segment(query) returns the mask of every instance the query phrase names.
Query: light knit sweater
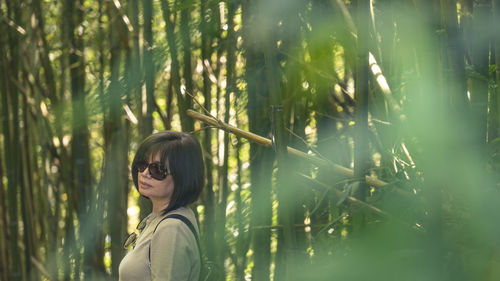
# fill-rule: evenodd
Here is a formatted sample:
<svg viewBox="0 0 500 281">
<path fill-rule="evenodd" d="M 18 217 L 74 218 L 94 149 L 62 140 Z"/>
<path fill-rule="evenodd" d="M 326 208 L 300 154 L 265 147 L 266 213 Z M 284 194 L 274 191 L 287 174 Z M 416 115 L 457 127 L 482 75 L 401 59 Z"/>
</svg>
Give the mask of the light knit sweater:
<svg viewBox="0 0 500 281">
<path fill-rule="evenodd" d="M 135 243 L 134 247 L 128 251 L 126 255 L 122 260 L 119 267 L 119 281 L 197 281 L 199 277 L 201 263 L 195 237 L 187 225 L 179 219 L 171 218 L 165 219 L 158 225 L 162 218 L 171 214 L 180 214 L 187 218 L 193 225 L 198 232 L 198 228 L 195 216 L 192 210 L 188 208 L 183 207 L 170 212 L 164 216 L 159 213 L 151 213 L 146 219 L 146 226 L 140 234 Z M 153 231 L 158 224 L 157 230 L 153 233 Z M 150 260 L 148 258 L 150 248 Z"/>
</svg>

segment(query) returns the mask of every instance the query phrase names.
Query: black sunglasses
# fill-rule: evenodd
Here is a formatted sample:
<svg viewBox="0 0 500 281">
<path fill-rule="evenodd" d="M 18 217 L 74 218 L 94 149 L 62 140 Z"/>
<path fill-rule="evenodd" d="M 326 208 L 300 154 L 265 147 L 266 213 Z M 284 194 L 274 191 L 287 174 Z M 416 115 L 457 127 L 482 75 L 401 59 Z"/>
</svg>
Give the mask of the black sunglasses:
<svg viewBox="0 0 500 281">
<path fill-rule="evenodd" d="M 140 162 L 136 164 L 137 171 L 143 173 L 147 167 L 152 178 L 158 180 L 162 180 L 166 178 L 170 173 L 169 172 L 165 166 L 159 162 L 154 162 L 150 163 L 144 162 Z"/>
<path fill-rule="evenodd" d="M 123 247 L 124 249 L 128 250 L 130 246 L 131 245 L 135 243 L 138 237 L 138 235 L 136 232 L 132 232 L 134 233 L 129 234 L 125 241 L 124 240 Z M 146 217 L 137 225 L 136 230 L 138 230 L 140 233 L 146 226 Z"/>
</svg>

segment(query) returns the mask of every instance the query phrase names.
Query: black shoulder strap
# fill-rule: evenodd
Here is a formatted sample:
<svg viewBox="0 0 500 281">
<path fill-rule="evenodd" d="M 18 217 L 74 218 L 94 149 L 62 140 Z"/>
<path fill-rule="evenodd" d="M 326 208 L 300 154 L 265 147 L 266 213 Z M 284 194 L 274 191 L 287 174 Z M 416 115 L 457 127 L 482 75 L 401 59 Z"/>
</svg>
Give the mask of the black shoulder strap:
<svg viewBox="0 0 500 281">
<path fill-rule="evenodd" d="M 173 218 L 178 219 L 185 223 L 189 228 L 193 234 L 195 238 L 199 252 L 200 256 L 200 262 L 202 262 L 202 260 L 201 249 L 198 235 L 192 223 L 186 217 L 179 214 L 173 214 L 166 216 L 161 220 L 158 223 L 153 231 L 153 235 L 154 234 L 160 223 L 164 220 L 168 218 Z M 150 263 L 151 261 L 150 257 L 151 247 L 149 247 L 148 254 L 148 259 Z"/>
</svg>

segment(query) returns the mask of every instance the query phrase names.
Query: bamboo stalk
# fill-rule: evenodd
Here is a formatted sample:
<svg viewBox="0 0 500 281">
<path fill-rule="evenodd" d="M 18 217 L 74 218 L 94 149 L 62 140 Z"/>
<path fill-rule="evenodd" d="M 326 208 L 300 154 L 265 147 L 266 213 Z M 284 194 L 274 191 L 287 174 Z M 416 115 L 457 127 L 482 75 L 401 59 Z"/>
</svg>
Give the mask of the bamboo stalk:
<svg viewBox="0 0 500 281">
<path fill-rule="evenodd" d="M 388 103 L 391 108 L 397 115 L 397 116 L 401 122 L 407 119 L 401 108 L 399 104 L 394 97 L 391 90 L 386 78 L 385 77 L 372 52 L 368 52 L 369 54 L 369 63 L 370 69 L 374 79 L 377 83 L 376 84 L 379 88 L 384 98 Z M 339 0 L 331 0 L 331 3 L 338 6 L 347 24 L 348 30 L 354 39 L 358 39 L 358 31 L 355 24 L 351 14 L 343 1 Z"/>
<path fill-rule="evenodd" d="M 355 125 L 353 128 L 353 137 L 354 143 L 353 147 L 354 163 L 354 174 L 356 178 L 362 178 L 369 174 L 370 160 L 369 144 L 367 136 L 368 128 L 369 86 L 369 68 L 368 47 L 370 39 L 369 30 L 370 1 L 355 1 L 356 21 L 358 29 L 358 36 L 355 45 L 356 58 L 354 60 L 354 73 L 353 71 L 355 90 L 355 102 L 354 117 Z M 359 187 L 355 193 L 356 197 L 364 202 L 369 192 L 369 187 L 366 182 L 360 181 Z M 360 225 L 365 225 L 365 216 L 361 214 L 360 216 L 356 216 L 354 220 L 359 221 Z"/>
<path fill-rule="evenodd" d="M 188 102 L 181 91 L 181 67 L 179 63 L 179 51 L 177 45 L 177 40 L 175 29 L 175 23 L 176 11 L 171 9 L 169 1 L 165 0 L 161 0 L 162 13 L 165 24 L 165 32 L 170 53 L 171 63 L 171 79 L 173 90 L 177 98 L 178 107 L 180 112 L 182 113 L 189 107 Z M 189 131 L 193 128 L 193 124 L 191 124 L 184 114 L 180 114 L 181 127 L 183 131 Z M 172 22 L 171 16 L 174 15 L 174 19 Z"/>
<path fill-rule="evenodd" d="M 273 146 L 271 140 L 255 134 L 230 125 L 214 118 L 197 112 L 192 110 L 187 110 L 187 115 L 193 118 L 218 128 L 247 139 L 254 142 L 269 147 Z M 289 155 L 305 159 L 316 165 L 330 168 L 334 172 L 350 178 L 354 178 L 354 172 L 353 170 L 331 162 L 329 160 L 323 159 L 313 155 L 310 155 L 306 153 L 290 147 L 286 147 Z M 381 187 L 388 183 L 372 176 L 366 176 L 366 181 L 370 186 Z"/>
<path fill-rule="evenodd" d="M 0 229 L 4 229 L 5 231 L 0 232 L 0 268 L 4 270 L 0 274 L 0 280 L 7 281 L 8 279 L 8 275 L 7 273 L 9 266 L 8 243 L 7 240 L 7 231 L 8 227 L 7 220 L 7 211 L 5 199 L 6 198 L 5 189 L 3 182 L 4 181 L 0 181 Z M 0 179 L 4 176 L 2 163 L 3 163 L 2 155 L 0 152 Z"/>
<path fill-rule="evenodd" d="M 45 278 L 44 280 L 49 280 L 47 281 L 53 280 L 57 280 L 53 278 L 53 277 L 44 266 L 43 263 L 34 256 L 31 255 L 29 258 L 31 262 L 34 266 Z M 22 241 L 18 241 L 18 245 L 20 250 L 23 251 L 25 250 L 25 246 Z"/>
<path fill-rule="evenodd" d="M 497 85 L 500 83 L 500 33 L 496 31 L 493 41 L 493 49 L 494 47 L 496 66 L 495 77 Z M 496 109 L 497 107 L 496 116 L 491 117 L 495 119 L 495 127 L 496 131 L 492 133 L 496 137 L 500 137 L 500 96 L 499 98 L 500 92 L 500 87 L 497 86 L 495 90 L 496 95 Z M 492 0 L 493 14 L 493 26 L 497 26 L 500 22 L 500 0 Z"/>
</svg>

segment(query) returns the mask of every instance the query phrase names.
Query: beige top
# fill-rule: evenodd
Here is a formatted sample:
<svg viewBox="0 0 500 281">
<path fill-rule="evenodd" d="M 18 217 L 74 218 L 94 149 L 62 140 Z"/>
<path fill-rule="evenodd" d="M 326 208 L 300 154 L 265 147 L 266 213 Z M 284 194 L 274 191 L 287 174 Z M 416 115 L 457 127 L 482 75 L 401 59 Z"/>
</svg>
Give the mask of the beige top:
<svg viewBox="0 0 500 281">
<path fill-rule="evenodd" d="M 172 281 L 194 281 L 199 279 L 200 267 L 201 262 L 195 237 L 187 225 L 181 220 L 174 218 L 168 218 L 158 224 L 164 216 L 159 213 L 151 213 L 146 219 L 146 226 L 137 239 L 134 246 L 126 255 L 122 260 L 119 267 L 119 281 Z M 195 216 L 192 210 L 188 208 L 182 207 L 167 214 L 179 214 L 188 218 L 199 233 Z M 150 264 L 148 258 L 149 252 L 150 248 Z M 154 228 L 158 225 L 157 228 L 153 235 Z"/>
</svg>

